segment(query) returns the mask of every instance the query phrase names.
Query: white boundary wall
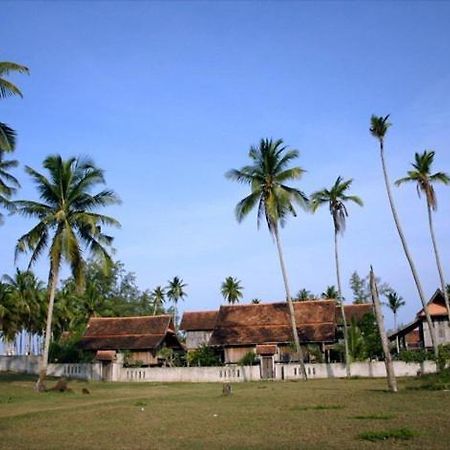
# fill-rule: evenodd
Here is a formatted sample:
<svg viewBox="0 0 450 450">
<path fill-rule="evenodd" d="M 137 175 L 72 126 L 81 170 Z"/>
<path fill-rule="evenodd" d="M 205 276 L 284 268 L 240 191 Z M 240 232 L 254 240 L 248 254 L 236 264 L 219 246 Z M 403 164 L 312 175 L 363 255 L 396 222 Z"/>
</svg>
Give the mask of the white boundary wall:
<svg viewBox="0 0 450 450">
<path fill-rule="evenodd" d="M 260 366 L 241 366 L 205 367 L 145 368 L 126 368 L 118 363 L 112 363 L 111 381 L 127 382 L 241 382 L 261 380 Z M 53 376 L 92 380 L 102 380 L 102 364 L 97 362 L 92 364 L 48 364 L 48 374 Z M 39 368 L 39 356 L 0 356 L 0 372 L 8 371 L 21 373 L 38 374 Z M 345 364 L 333 363 L 331 364 L 305 364 L 308 378 L 312 379 L 335 378 L 346 378 Z M 394 369 L 396 377 L 409 377 L 421 374 L 436 372 L 436 364 L 432 361 L 426 361 L 422 363 L 408 363 L 400 361 L 394 361 Z M 376 361 L 351 363 L 351 377 L 386 377 L 385 362 Z M 301 379 L 301 373 L 300 366 L 296 364 L 285 364 L 275 363 L 275 380 Z"/>
</svg>

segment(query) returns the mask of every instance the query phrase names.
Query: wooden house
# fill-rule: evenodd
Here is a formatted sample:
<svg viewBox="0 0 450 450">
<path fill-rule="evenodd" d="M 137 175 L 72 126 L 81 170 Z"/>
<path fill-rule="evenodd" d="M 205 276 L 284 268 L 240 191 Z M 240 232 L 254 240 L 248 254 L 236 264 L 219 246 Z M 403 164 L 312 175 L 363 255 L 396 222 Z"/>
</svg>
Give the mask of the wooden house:
<svg viewBox="0 0 450 450">
<path fill-rule="evenodd" d="M 180 342 L 175 332 L 172 316 L 168 315 L 158 315 L 156 316 L 126 317 L 100 317 L 90 318 L 84 335 L 81 340 L 80 345 L 82 349 L 95 351 L 97 359 L 103 361 L 111 361 L 115 359 L 118 352 L 127 352 L 129 362 L 140 362 L 145 366 L 159 365 L 158 352 L 163 348 L 169 348 L 175 351 L 184 351 L 184 347 Z"/>
<path fill-rule="evenodd" d="M 184 312 L 180 325 L 180 330 L 185 332 L 186 338 L 185 344 L 188 351 L 194 350 L 203 345 L 207 345 L 208 344 L 216 322 L 218 311 L 199 311 L 195 312 Z"/>
</svg>

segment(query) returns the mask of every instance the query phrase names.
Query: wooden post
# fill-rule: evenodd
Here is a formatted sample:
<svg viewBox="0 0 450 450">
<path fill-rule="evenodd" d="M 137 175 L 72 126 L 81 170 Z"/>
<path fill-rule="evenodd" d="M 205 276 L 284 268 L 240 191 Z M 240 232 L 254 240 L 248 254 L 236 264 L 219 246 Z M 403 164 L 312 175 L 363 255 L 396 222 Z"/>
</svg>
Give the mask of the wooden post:
<svg viewBox="0 0 450 450">
<path fill-rule="evenodd" d="M 378 325 L 382 346 L 385 358 L 385 362 L 387 377 L 388 385 L 391 392 L 396 392 L 398 391 L 391 354 L 389 350 L 387 335 L 385 329 L 384 324 L 384 320 L 381 308 L 378 291 L 372 266 L 371 265 L 370 272 L 370 287 L 372 299 L 374 306 L 376 318 Z"/>
</svg>

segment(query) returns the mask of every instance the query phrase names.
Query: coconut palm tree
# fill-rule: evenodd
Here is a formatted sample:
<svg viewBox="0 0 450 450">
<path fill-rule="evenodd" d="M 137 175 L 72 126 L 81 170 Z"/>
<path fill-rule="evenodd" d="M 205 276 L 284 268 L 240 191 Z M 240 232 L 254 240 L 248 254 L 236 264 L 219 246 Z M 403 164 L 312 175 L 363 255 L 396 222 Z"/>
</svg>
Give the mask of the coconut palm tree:
<svg viewBox="0 0 450 450">
<path fill-rule="evenodd" d="M 339 298 L 338 291 L 337 291 L 335 286 L 333 285 L 329 286 L 327 286 L 326 290 L 321 293 L 321 297 L 323 298 L 332 299 L 337 299 Z"/>
<path fill-rule="evenodd" d="M 3 77 L 13 72 L 29 74 L 29 71 L 27 67 L 15 63 L 2 61 L 4 62 L 0 62 L 0 99 L 3 99 L 7 97 L 16 95 L 21 97 L 23 96 L 21 90 L 14 84 Z M 15 146 L 15 134 L 14 130 L 4 123 L 0 122 L 0 151 L 9 152 L 14 150 Z"/>
<path fill-rule="evenodd" d="M 293 336 L 297 353 L 302 369 L 303 375 L 306 379 L 303 354 L 300 344 L 294 311 L 284 259 L 279 231 L 284 225 L 289 215 L 296 215 L 294 203 L 304 209 L 308 208 L 308 198 L 303 192 L 286 184 L 287 182 L 301 178 L 304 171 L 301 167 L 288 167 L 299 155 L 297 150 L 289 149 L 284 145 L 282 140 L 261 139 L 259 145 L 251 147 L 249 153 L 251 164 L 243 167 L 239 170 L 233 169 L 225 173 L 228 179 L 249 185 L 251 189 L 251 193 L 237 204 L 235 211 L 236 217 L 239 223 L 256 207 L 257 211 L 257 226 L 264 219 L 276 244 L 288 303 Z"/>
<path fill-rule="evenodd" d="M 338 235 L 344 233 L 348 211 L 346 205 L 347 202 L 352 202 L 363 207 L 363 202 L 358 196 L 350 195 L 346 192 L 350 189 L 353 179 L 345 180 L 339 175 L 331 189 L 323 189 L 312 194 L 311 199 L 311 203 L 312 211 L 315 212 L 320 207 L 324 205 L 328 206 L 331 215 L 333 220 L 334 230 L 334 246 L 336 275 L 338 290 L 338 300 L 340 307 L 343 324 L 346 367 L 347 376 L 350 377 L 350 355 L 348 347 L 348 331 L 347 324 L 342 297 L 342 289 L 340 271 L 338 244 Z"/>
<path fill-rule="evenodd" d="M 22 314 L 21 305 L 14 301 L 13 292 L 11 285 L 0 281 L 0 335 L 7 346 L 11 346 L 15 339 L 17 334 L 20 330 L 21 326 L 21 316 Z"/>
<path fill-rule="evenodd" d="M 413 260 L 408 247 L 400 222 L 391 190 L 390 181 L 388 175 L 384 154 L 384 142 L 387 131 L 391 125 L 389 121 L 389 115 L 381 118 L 372 114 L 370 132 L 379 142 L 380 156 L 387 195 L 390 207 L 393 217 L 402 245 L 405 255 L 410 267 L 416 286 L 425 314 L 435 355 L 437 358 L 439 351 L 435 331 L 427 306 L 427 301 Z"/>
<path fill-rule="evenodd" d="M 105 183 L 103 171 L 95 166 L 91 159 L 71 158 L 64 160 L 58 155 L 46 157 L 43 163 L 44 168 L 48 171 L 48 177 L 27 166 L 26 171 L 31 177 L 39 193 L 42 202 L 24 200 L 15 202 L 15 208 L 18 214 L 37 219 L 37 222 L 31 230 L 19 238 L 16 247 L 16 257 L 21 253 L 30 252 L 29 269 L 49 246 L 50 267 L 48 282 L 48 305 L 44 349 L 37 388 L 41 389 L 46 375 L 48 360 L 48 354 L 52 328 L 53 308 L 61 265 L 64 261 L 68 263 L 79 288 L 82 289 L 84 284 L 84 260 L 83 249 L 101 258 L 107 268 L 113 265 L 108 250 L 114 238 L 102 232 L 102 226 L 120 226 L 114 218 L 94 212 L 97 209 L 118 203 L 119 199 L 113 191 L 106 189 L 92 195 L 92 191 L 97 185 Z"/>
<path fill-rule="evenodd" d="M 22 271 L 17 268 L 14 277 L 7 275 L 3 276 L 4 281 L 10 286 L 11 298 L 14 303 L 17 307 L 20 313 L 19 322 L 19 330 L 22 334 L 25 330 L 28 335 L 28 351 L 31 352 L 31 347 L 32 335 L 40 330 L 37 325 L 40 321 L 41 315 L 42 303 L 41 299 L 42 297 L 43 283 L 30 271 Z"/>
<path fill-rule="evenodd" d="M 12 175 L 8 172 L 12 168 L 17 167 L 19 161 L 13 160 L 3 160 L 3 154 L 0 150 L 0 206 L 2 206 L 6 209 L 11 211 L 13 208 L 11 201 L 11 197 L 15 194 L 20 185 L 17 179 Z M 3 223 L 3 216 L 0 212 L 0 224 Z"/>
<path fill-rule="evenodd" d="M 296 295 L 294 301 L 304 301 L 313 300 L 316 298 L 314 294 L 310 291 L 304 288 L 303 288 L 299 290 Z"/>
<path fill-rule="evenodd" d="M 243 288 L 241 285 L 241 281 L 236 278 L 230 276 L 225 278 L 224 282 L 222 282 L 221 287 L 221 293 L 224 299 L 230 304 L 239 303 L 243 296 L 242 292 Z"/>
<path fill-rule="evenodd" d="M 157 286 L 150 294 L 153 305 L 154 306 L 153 315 L 156 315 L 157 311 L 162 309 L 165 301 L 165 297 L 166 293 L 164 288 L 160 286 Z"/>
<path fill-rule="evenodd" d="M 183 281 L 179 276 L 175 276 L 171 281 L 169 279 L 166 294 L 168 299 L 173 302 L 174 306 L 174 325 L 177 330 L 177 306 L 179 300 L 183 300 L 187 295 L 184 289 L 188 286 Z"/>
<path fill-rule="evenodd" d="M 427 206 L 428 219 L 431 238 L 442 291 L 444 296 L 449 320 L 450 324 L 450 307 L 449 300 L 446 289 L 446 284 L 440 258 L 436 239 L 434 229 L 432 211 L 437 211 L 437 199 L 433 184 L 436 183 L 441 183 L 446 185 L 450 184 L 450 176 L 444 172 L 437 172 L 431 175 L 431 167 L 434 160 L 435 152 L 426 150 L 421 154 L 415 152 L 415 162 L 411 164 L 415 170 L 407 171 L 407 176 L 399 179 L 394 183 L 398 186 L 406 182 L 416 183 L 417 191 L 420 198 L 421 191 L 425 195 Z"/>
</svg>

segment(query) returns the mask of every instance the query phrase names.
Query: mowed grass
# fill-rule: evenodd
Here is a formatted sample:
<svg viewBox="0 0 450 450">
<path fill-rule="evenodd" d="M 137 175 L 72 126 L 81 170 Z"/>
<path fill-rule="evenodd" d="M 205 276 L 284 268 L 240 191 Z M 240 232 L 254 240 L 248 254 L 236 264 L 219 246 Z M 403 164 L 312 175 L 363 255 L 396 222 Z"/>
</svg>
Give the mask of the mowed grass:
<svg viewBox="0 0 450 450">
<path fill-rule="evenodd" d="M 450 392 L 406 389 L 418 382 L 401 380 L 399 394 L 387 393 L 385 379 L 325 380 L 286 382 L 269 382 L 234 384 L 232 397 L 222 397 L 222 386 L 218 384 L 91 383 L 75 381 L 70 382 L 73 393 L 36 393 L 32 390 L 34 379 L 29 377 L 0 374 L 0 448 L 15 449 L 90 449 L 94 448 L 141 449 L 334 449 L 448 449 L 450 440 Z M 92 393 L 86 396 L 80 392 L 84 386 Z M 367 436 L 376 441 L 367 440 Z"/>
</svg>

